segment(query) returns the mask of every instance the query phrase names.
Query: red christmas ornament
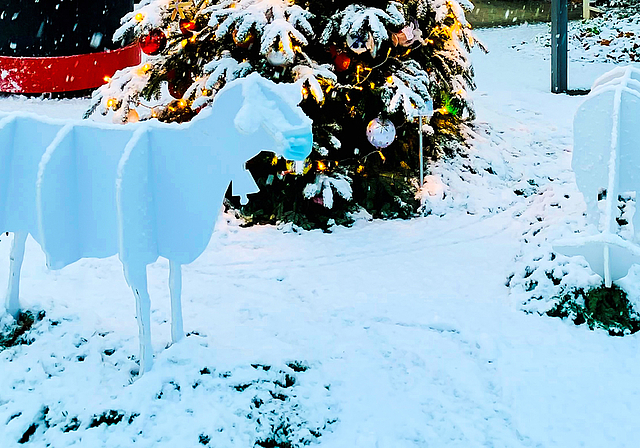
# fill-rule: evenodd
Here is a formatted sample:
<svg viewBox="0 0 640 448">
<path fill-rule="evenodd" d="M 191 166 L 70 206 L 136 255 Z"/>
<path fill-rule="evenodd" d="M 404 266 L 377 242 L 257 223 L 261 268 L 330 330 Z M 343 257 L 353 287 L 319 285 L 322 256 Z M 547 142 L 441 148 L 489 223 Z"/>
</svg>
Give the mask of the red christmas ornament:
<svg viewBox="0 0 640 448">
<path fill-rule="evenodd" d="M 163 31 L 159 29 L 153 29 L 149 34 L 145 36 L 140 39 L 140 45 L 143 52 L 148 55 L 156 55 L 163 51 L 166 46 L 167 42 L 167 38 Z"/>
<path fill-rule="evenodd" d="M 180 82 L 176 83 L 172 82 L 168 82 L 168 90 L 171 96 L 177 99 L 182 99 L 182 98 L 186 92 L 189 86 L 189 84 L 185 82 Z"/>
<path fill-rule="evenodd" d="M 232 34 L 233 39 L 235 44 L 239 47 L 245 49 L 249 49 L 253 46 L 255 39 L 255 38 L 254 34 L 250 31 L 246 34 L 245 38 L 241 40 L 237 38 L 237 30 L 234 30 Z"/>
<path fill-rule="evenodd" d="M 184 95 L 193 82 L 192 77 L 190 73 L 184 73 L 182 77 L 178 79 L 177 74 L 175 68 L 167 72 L 166 77 L 168 81 L 168 90 L 171 96 L 177 99 L 182 99 Z"/>
<path fill-rule="evenodd" d="M 334 64 L 337 72 L 342 72 L 348 69 L 350 65 L 351 61 L 351 58 L 345 53 L 339 53 L 335 56 L 334 60 Z"/>
<path fill-rule="evenodd" d="M 179 22 L 179 26 L 182 33 L 183 34 L 189 36 L 192 32 L 197 31 L 197 26 L 196 22 L 188 19 L 181 19 Z"/>
</svg>

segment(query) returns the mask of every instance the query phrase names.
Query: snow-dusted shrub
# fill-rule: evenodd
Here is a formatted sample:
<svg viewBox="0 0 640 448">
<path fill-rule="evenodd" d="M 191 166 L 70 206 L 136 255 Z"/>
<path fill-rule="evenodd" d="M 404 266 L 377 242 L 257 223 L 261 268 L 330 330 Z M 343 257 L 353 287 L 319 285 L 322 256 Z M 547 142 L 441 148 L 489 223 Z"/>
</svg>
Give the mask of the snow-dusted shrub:
<svg viewBox="0 0 640 448">
<path fill-rule="evenodd" d="M 6 313 L 4 319 L 0 320 L 0 351 L 9 347 L 22 344 L 29 344 L 33 341 L 29 336 L 30 331 L 36 323 L 40 321 L 44 318 L 45 312 L 41 311 L 35 315 L 30 311 L 20 312 L 16 319 L 13 319 Z"/>
<path fill-rule="evenodd" d="M 640 315 L 634 311 L 625 292 L 614 284 L 611 288 L 601 286 L 587 290 L 581 289 L 574 289 L 563 295 L 558 302 L 547 314 L 552 317 L 569 318 L 577 325 L 585 323 L 592 329 L 599 328 L 606 330 L 610 335 L 619 336 L 636 332 L 640 330 Z"/>
</svg>

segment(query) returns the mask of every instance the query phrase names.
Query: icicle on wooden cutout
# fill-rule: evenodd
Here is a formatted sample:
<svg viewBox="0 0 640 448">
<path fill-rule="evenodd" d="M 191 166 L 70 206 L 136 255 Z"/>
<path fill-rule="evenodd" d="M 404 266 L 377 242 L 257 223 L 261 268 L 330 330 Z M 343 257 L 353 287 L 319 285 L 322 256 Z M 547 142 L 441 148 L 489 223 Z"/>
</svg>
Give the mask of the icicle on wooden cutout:
<svg viewBox="0 0 640 448">
<path fill-rule="evenodd" d="M 627 275 L 629 268 L 634 264 L 640 264 L 640 247 L 637 243 L 640 235 L 640 210 L 636 210 L 628 225 L 633 225 L 633 232 L 621 233 L 618 221 L 620 210 L 630 206 L 631 202 L 635 200 L 640 189 L 640 70 L 630 66 L 617 68 L 600 77 L 595 83 L 590 94 L 577 111 L 574 122 L 574 144 L 572 164 L 578 187 L 583 194 L 587 207 L 587 218 L 598 230 L 598 234 L 556 241 L 554 245 L 554 251 L 570 256 L 583 255 L 593 271 L 602 276 L 608 288 L 613 282 Z M 621 207 L 620 198 L 630 198 L 625 207 Z"/>
</svg>

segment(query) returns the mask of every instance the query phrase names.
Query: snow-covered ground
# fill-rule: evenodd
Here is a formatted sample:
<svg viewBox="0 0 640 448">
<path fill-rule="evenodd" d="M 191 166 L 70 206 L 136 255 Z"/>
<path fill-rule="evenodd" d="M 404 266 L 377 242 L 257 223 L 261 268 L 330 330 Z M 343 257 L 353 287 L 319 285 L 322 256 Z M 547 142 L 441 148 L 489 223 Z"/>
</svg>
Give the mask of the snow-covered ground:
<svg viewBox="0 0 640 448">
<path fill-rule="evenodd" d="M 22 300 L 29 309 L 45 309 L 46 317 L 35 327 L 33 344 L 0 351 L 0 447 L 18 447 L 20 439 L 35 447 L 229 447 L 246 448 L 288 427 L 293 441 L 308 440 L 326 447 L 373 448 L 428 447 L 636 447 L 640 438 L 640 384 L 636 378 L 640 360 L 640 335 L 617 338 L 554 318 L 523 312 L 525 267 L 544 261 L 551 238 L 583 226 L 583 205 L 570 170 L 573 114 L 583 98 L 549 94 L 549 67 L 534 46 L 517 46 L 543 32 L 544 25 L 478 31 L 490 54 L 475 53 L 478 123 L 468 158 L 434 169 L 428 183 L 433 215 L 409 221 L 359 222 L 352 228 L 336 228 L 330 235 L 321 232 L 287 233 L 270 226 L 244 229 L 230 216 L 222 217 L 207 252 L 184 272 L 184 318 L 189 337 L 170 348 L 168 262 L 162 261 L 149 266 L 155 368 L 141 378 L 136 377 L 137 332 L 134 304 L 117 259 L 84 260 L 57 272 L 46 271 L 43 254 L 33 241 L 29 241 L 23 271 Z M 29 109 L 52 115 L 81 115 L 86 101 L 49 101 L 2 98 L 0 110 Z M 584 88 L 613 65 L 573 62 L 570 69 L 571 88 Z M 10 237 L 0 237 L 0 283 L 7 281 Z M 577 261 L 565 261 L 568 274 L 586 283 L 595 280 Z M 554 290 L 540 281 L 546 297 Z"/>
<path fill-rule="evenodd" d="M 569 25 L 569 42 L 570 58 L 575 61 L 590 62 L 611 62 L 625 64 L 632 62 L 640 62 L 640 4 L 634 2 L 631 6 L 624 8 L 610 8 L 601 16 L 585 21 L 572 21 Z M 540 57 L 550 58 L 550 23 L 543 27 L 543 33 L 536 35 L 533 41 L 523 41 L 515 44 L 519 47 L 529 45 L 533 42 Z"/>
</svg>

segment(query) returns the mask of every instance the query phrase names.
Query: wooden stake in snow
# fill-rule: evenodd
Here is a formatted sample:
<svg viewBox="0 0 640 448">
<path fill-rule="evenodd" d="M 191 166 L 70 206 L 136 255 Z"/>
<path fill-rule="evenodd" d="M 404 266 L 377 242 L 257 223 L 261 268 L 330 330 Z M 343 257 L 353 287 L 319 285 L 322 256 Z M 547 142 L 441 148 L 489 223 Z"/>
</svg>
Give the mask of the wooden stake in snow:
<svg viewBox="0 0 640 448">
<path fill-rule="evenodd" d="M 621 226 L 618 221 L 622 209 L 630 205 L 621 206 L 620 198 L 629 198 L 631 203 L 636 200 L 640 186 L 640 70 L 631 66 L 616 68 L 601 77 L 595 82 L 591 92 L 577 112 L 574 122 L 574 144 L 572 164 L 578 187 L 583 194 L 587 207 L 587 219 L 600 233 L 559 241 L 554 244 L 554 250 L 569 256 L 578 255 L 584 256 L 594 271 L 602 276 L 608 288 L 614 281 L 626 276 L 631 265 L 640 263 L 640 247 L 637 243 L 640 232 L 640 210 L 636 210 L 628 225 L 633 227 L 633 232 L 625 232 L 633 236 L 630 240 L 620 235 Z"/>
</svg>

